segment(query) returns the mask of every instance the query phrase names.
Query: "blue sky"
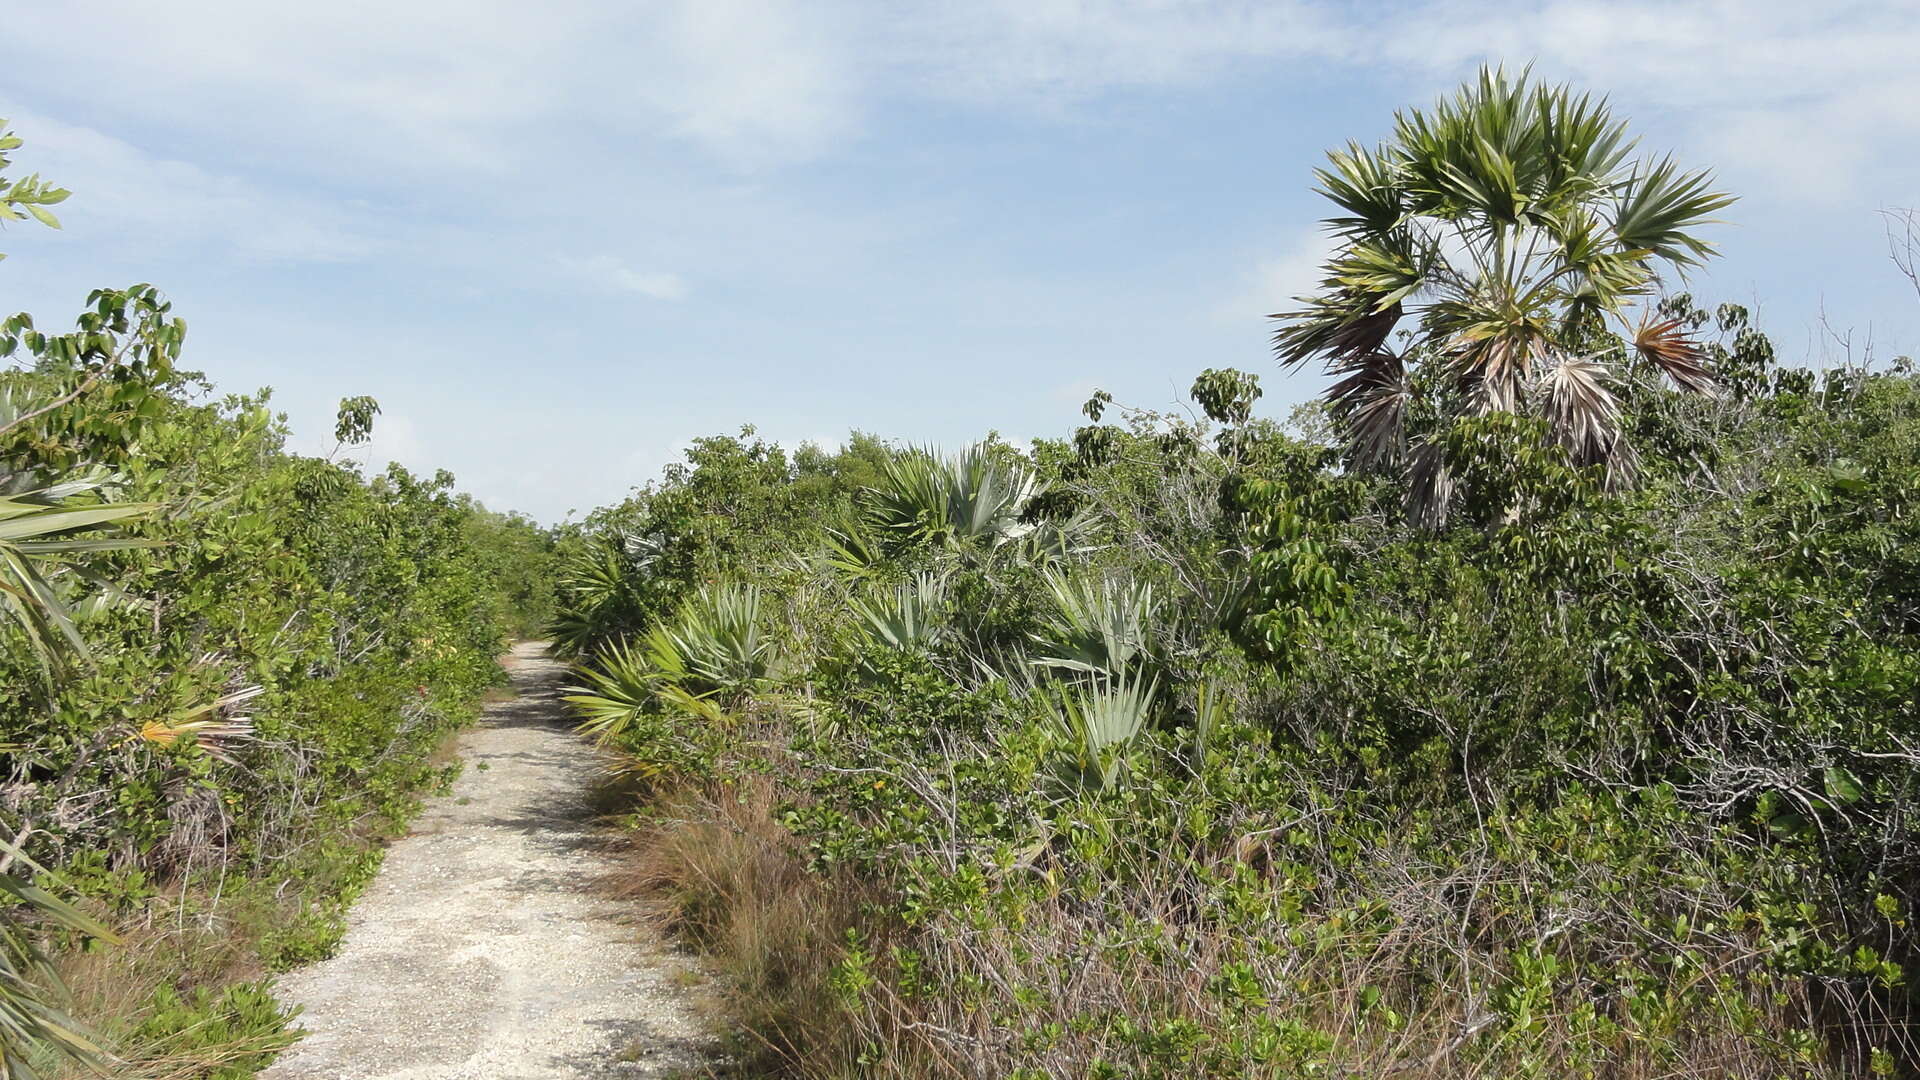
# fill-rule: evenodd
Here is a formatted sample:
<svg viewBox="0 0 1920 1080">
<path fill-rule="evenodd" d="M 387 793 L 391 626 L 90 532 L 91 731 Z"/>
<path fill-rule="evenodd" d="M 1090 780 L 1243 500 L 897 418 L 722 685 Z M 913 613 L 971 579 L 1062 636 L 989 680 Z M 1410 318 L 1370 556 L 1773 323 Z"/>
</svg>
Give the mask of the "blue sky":
<svg viewBox="0 0 1920 1080">
<path fill-rule="evenodd" d="M 233 392 L 271 384 L 303 450 L 326 451 L 338 399 L 372 393 L 385 408 L 367 459 L 450 469 L 485 502 L 550 520 L 612 500 L 655 475 L 691 438 L 751 424 L 784 443 L 837 441 L 851 428 L 954 446 L 994 429 L 1013 439 L 1064 433 L 1096 385 L 1135 405 L 1170 406 L 1201 368 L 1230 365 L 1262 374 L 1271 414 L 1316 392 L 1318 373 L 1282 374 L 1268 356 L 1266 315 L 1312 284 L 1322 245 L 1310 173 L 1328 146 L 1385 135 L 1394 108 L 1428 102 L 1491 59 L 1608 93 L 1651 149 L 1712 169 L 1741 199 L 1714 233 L 1724 257 L 1689 284 L 1698 296 L 1751 304 L 1790 361 L 1829 362 L 1841 353 L 1820 322 L 1850 335 L 1854 358 L 1920 351 L 1920 298 L 1888 262 L 1881 208 L 1920 205 L 1920 4 L 1779 2 L 1474 4 L 1413 0 L 1376 4 L 1159 0 L 982 0 L 972 3 L 722 0 L 508 3 L 503 0 L 340 0 L 326 5 L 78 0 L 11 12 L 0 111 L 27 142 L 16 162 L 73 188 L 61 233 L 17 227 L 4 236 L 0 308 L 63 319 L 94 285 L 156 282 L 190 322 L 190 363 Z"/>
</svg>

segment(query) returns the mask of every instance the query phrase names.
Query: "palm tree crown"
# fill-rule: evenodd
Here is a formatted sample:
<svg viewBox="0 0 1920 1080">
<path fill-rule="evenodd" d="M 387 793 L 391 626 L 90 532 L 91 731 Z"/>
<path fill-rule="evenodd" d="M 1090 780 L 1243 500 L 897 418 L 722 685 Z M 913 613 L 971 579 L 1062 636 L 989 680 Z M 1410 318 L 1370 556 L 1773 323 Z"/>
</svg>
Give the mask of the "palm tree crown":
<svg viewBox="0 0 1920 1080">
<path fill-rule="evenodd" d="M 1408 470 L 1411 509 L 1430 525 L 1444 520 L 1449 481 L 1433 432 L 1408 430 L 1416 403 L 1444 418 L 1504 411 L 1538 414 L 1577 464 L 1604 466 L 1613 481 L 1631 472 L 1631 450 L 1621 442 L 1615 394 L 1620 350 L 1595 347 L 1610 322 L 1622 328 L 1634 355 L 1687 391 L 1711 391 L 1701 351 L 1678 323 L 1630 314 L 1637 301 L 1651 294 L 1663 270 L 1679 272 L 1714 253 L 1692 231 L 1732 201 L 1704 172 L 1682 172 L 1669 158 L 1641 159 L 1605 101 L 1483 67 L 1478 78 L 1430 110 L 1399 113 L 1391 140 L 1372 150 L 1350 143 L 1316 173 L 1320 191 L 1341 208 L 1324 222 L 1337 244 L 1318 294 L 1298 299 L 1303 308 L 1281 314 L 1274 349 L 1287 367 L 1320 358 L 1338 380 L 1327 393 L 1357 468 Z M 1404 331 L 1399 349 L 1387 344 L 1396 327 Z"/>
</svg>

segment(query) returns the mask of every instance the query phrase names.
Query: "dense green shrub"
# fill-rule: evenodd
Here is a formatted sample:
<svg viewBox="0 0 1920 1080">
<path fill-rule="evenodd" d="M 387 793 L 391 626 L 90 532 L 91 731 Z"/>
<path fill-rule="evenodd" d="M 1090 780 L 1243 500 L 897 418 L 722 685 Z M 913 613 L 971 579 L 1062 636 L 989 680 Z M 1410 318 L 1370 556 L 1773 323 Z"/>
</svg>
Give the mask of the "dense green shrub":
<svg viewBox="0 0 1920 1080">
<path fill-rule="evenodd" d="M 1207 420 L 1130 409 L 1097 392 L 1072 439 L 941 455 L 912 447 L 819 461 L 808 484 L 774 447 L 710 440 L 645 496 L 590 521 L 579 540 L 610 552 L 596 595 L 638 598 L 607 620 L 584 590 L 564 598 L 561 617 L 597 626 L 578 646 L 602 676 L 695 588 L 755 587 L 758 631 L 782 656 L 716 714 L 598 681 L 574 699 L 612 744 L 644 763 L 675 817 L 649 823 L 646 880 L 737 976 L 736 1007 L 763 1059 L 793 1075 L 1083 1077 L 1415 1075 L 1637 1077 L 1914 1075 L 1920 1070 L 1914 905 L 1920 902 L 1920 565 L 1920 382 L 1905 363 L 1886 370 L 1786 370 L 1742 309 L 1652 294 L 1659 275 L 1711 252 L 1691 231 L 1730 200 L 1664 161 L 1638 164 L 1604 102 L 1489 72 L 1431 112 L 1403 113 L 1387 146 L 1337 152 L 1320 176 L 1339 243 L 1322 288 L 1276 337 L 1283 362 L 1324 359 L 1340 382 L 1286 426 L 1253 417 L 1258 380 L 1237 371 L 1202 372 L 1191 394 Z M 772 925 L 838 950 L 799 956 L 759 932 Z M 857 493 L 818 506 L 827 529 L 785 515 L 821 491 Z"/>
<path fill-rule="evenodd" d="M 1914 497 L 1920 490 L 1920 380 L 1902 373 L 1782 371 L 1736 310 L 1704 352 L 1744 375 L 1704 402 L 1641 387 L 1621 416 L 1640 444 L 1640 485 L 1620 490 L 1574 462 L 1539 420 L 1516 415 L 1458 418 L 1434 438 L 1455 481 L 1447 529 L 1410 526 L 1400 479 L 1353 473 L 1313 411 L 1285 429 L 1240 410 L 1258 387 L 1215 371 L 1195 391 L 1224 427 L 1138 412 L 1034 449 L 1022 527 L 1074 522 L 1070 544 L 954 543 L 950 528 L 900 529 L 908 505 L 947 506 L 918 450 L 867 476 L 835 528 L 702 544 L 715 578 L 759 585 L 758 625 L 783 660 L 717 718 L 638 694 L 612 741 L 663 778 L 726 793 L 770 780 L 784 802 L 772 818 L 819 889 L 866 898 L 837 958 L 742 1003 L 742 1017 L 778 1017 L 777 1061 L 799 1075 L 1353 1075 L 1408 1070 L 1464 1075 L 1846 1075 L 1909 1070 L 1917 1052 L 1908 969 L 1920 956 L 1909 912 L 1920 899 L 1920 851 L 1912 817 L 1919 658 Z M 658 872 L 700 914 L 753 901 Z M 695 461 L 671 485 L 718 482 Z M 1697 327 L 1707 320 L 1679 297 L 1670 316 Z M 833 1003 L 811 1014 L 784 993 Z"/>
<path fill-rule="evenodd" d="M 451 491 L 451 476 L 420 479 L 397 467 L 368 478 L 347 466 L 284 452 L 284 429 L 261 398 L 211 398 L 204 382 L 163 365 L 90 374 L 124 345 L 95 350 L 101 359 L 71 361 L 54 340 L 26 331 L 16 339 L 32 364 L 0 379 L 17 417 L 53 404 L 0 436 L 0 481 L 77 514 L 140 507 L 113 538 L 38 557 L 52 602 L 76 638 L 52 680 L 39 678 L 49 659 L 22 628 L 0 636 L 0 825 L 55 874 L 70 867 L 73 887 L 96 898 L 110 920 L 132 916 L 157 897 L 231 876 L 225 890 L 243 893 L 254 881 L 304 904 L 260 940 L 261 963 L 272 968 L 324 956 L 338 935 L 339 861 L 362 861 L 361 847 L 330 848 L 329 836 L 371 835 L 409 811 L 419 791 L 441 775 L 428 757 L 499 675 L 493 658 L 521 603 L 537 609 L 545 541 L 529 523 L 492 516 Z M 114 334 L 123 343 L 151 334 L 166 314 L 158 307 Z M 156 998 L 151 1016 L 118 1033 L 155 1044 L 154 1025 L 171 1012 Z M 46 489 L 73 474 L 97 478 L 87 488 Z M 227 1001 L 219 987 L 200 987 L 190 1000 Z"/>
</svg>

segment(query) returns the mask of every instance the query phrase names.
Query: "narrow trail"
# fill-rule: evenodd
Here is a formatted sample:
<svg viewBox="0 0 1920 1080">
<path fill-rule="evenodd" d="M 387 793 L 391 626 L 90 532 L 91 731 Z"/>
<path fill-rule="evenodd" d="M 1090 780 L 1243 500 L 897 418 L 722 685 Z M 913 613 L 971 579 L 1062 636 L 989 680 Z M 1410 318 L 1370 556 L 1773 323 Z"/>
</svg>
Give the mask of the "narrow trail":
<svg viewBox="0 0 1920 1080">
<path fill-rule="evenodd" d="M 431 801 L 408 836 L 391 846 L 379 875 L 352 909 L 344 942 L 335 958 L 286 975 L 277 984 L 281 1000 L 304 1007 L 298 1023 L 310 1032 L 262 1075 L 265 1080 L 559 1080 L 606 1077 L 668 1077 L 698 1070 L 712 1052 L 680 981 L 686 968 L 643 928 L 621 921 L 619 907 L 592 895 L 591 881 L 607 868 L 583 796 L 596 765 L 592 750 L 571 733 L 560 697 L 565 669 L 534 642 L 515 647 L 508 665 L 518 698 L 489 708 L 481 724 L 459 740 L 465 767 L 451 794 Z"/>
</svg>

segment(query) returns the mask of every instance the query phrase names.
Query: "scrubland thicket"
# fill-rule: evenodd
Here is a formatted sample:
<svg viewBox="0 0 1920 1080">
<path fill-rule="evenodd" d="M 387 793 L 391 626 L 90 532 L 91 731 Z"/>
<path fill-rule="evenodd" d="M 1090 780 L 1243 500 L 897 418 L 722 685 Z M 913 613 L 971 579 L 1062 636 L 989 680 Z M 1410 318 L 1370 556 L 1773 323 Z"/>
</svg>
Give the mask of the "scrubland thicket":
<svg viewBox="0 0 1920 1080">
<path fill-rule="evenodd" d="M 378 842 L 449 769 L 434 752 L 493 681 L 502 638 L 543 625 L 578 667 L 577 715 L 615 763 L 632 849 L 614 886 L 714 960 L 747 1072 L 800 1077 L 1845 1077 L 1920 1075 L 1914 906 L 1920 899 L 1920 380 L 1909 361 L 1791 367 L 1739 306 L 1703 307 L 1680 289 L 1711 218 L 1731 203 L 1704 175 L 1640 156 L 1601 102 L 1491 72 L 1433 108 L 1403 114 L 1386 144 L 1336 151 L 1320 175 L 1338 245 L 1320 289 L 1278 323 L 1277 359 L 1331 371 L 1326 398 L 1281 422 L 1256 416 L 1257 377 L 1213 368 L 1192 383 L 1193 412 L 1153 413 L 1096 394 L 1073 436 L 1021 449 L 992 438 L 951 455 L 856 435 L 843 449 L 782 451 L 747 432 L 702 440 L 661 480 L 553 535 L 455 496 L 450 482 L 291 454 L 264 397 L 219 397 L 179 365 L 185 328 L 151 287 L 97 292 L 70 333 L 17 316 L 0 328 L 0 652 L 0 1078 L 81 1075 L 89 1060 L 120 1077 L 245 1077 L 289 1037 L 265 979 L 333 947 L 343 906 L 378 863 Z M 0 216 L 50 218 L 65 192 L 33 178 L 0 184 Z M 339 443 L 363 441 L 378 407 L 355 397 L 340 409 Z"/>
<path fill-rule="evenodd" d="M 397 466 L 373 477 L 333 460 L 293 455 L 265 397 L 215 396 L 204 379 L 179 367 L 186 328 L 155 289 L 97 291 L 72 330 L 47 330 L 23 314 L 0 325 L 0 460 L 0 894 L 0 1077 L 109 1074 L 120 1078 L 248 1076 L 288 1039 L 286 1018 L 263 981 L 271 971 L 326 955 L 338 937 L 343 906 L 378 863 L 377 842 L 449 768 L 433 754 L 500 674 L 493 658 L 516 619 L 541 618 L 546 536 L 528 521 L 489 513 L 451 491 L 452 477 L 417 478 Z M 6 215 L 46 221 L 65 192 L 31 178 L 0 185 Z M 337 435 L 344 447 L 365 438 L 378 407 L 360 397 L 343 403 Z M 18 139 L 0 139 L 0 168 Z"/>
<path fill-rule="evenodd" d="M 1710 254 L 1697 230 L 1728 203 L 1703 176 L 1637 157 L 1601 103 L 1491 73 L 1433 109 L 1404 115 L 1384 147 L 1337 152 L 1321 178 L 1340 243 L 1322 290 L 1279 325 L 1281 360 L 1326 363 L 1339 381 L 1287 424 L 1254 417 L 1255 377 L 1211 369 L 1192 385 L 1204 422 L 1094 399 L 1074 436 L 1022 450 L 991 439 L 952 456 L 856 436 L 844 450 L 787 453 L 752 436 L 702 440 L 668 476 L 566 536 L 556 637 L 579 660 L 582 726 L 616 753 L 633 798 L 633 852 L 622 885 L 720 966 L 751 1068 L 809 1077 L 1913 1076 L 1920 1061 L 1912 984 L 1919 896 L 1920 384 L 1908 364 L 1787 367 L 1740 307 L 1706 309 L 1673 288 L 1679 269 Z"/>
</svg>

